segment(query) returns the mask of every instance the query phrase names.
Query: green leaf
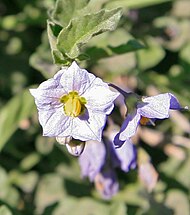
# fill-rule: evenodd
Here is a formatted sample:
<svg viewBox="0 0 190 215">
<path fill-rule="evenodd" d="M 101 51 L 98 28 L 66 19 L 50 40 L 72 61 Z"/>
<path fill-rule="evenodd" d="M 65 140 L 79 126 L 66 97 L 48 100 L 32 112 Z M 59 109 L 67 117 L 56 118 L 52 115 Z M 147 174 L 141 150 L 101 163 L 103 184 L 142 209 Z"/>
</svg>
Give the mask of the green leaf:
<svg viewBox="0 0 190 215">
<path fill-rule="evenodd" d="M 103 48 L 101 48 L 94 46 L 92 47 L 91 47 L 86 50 L 86 54 L 89 56 L 90 56 L 91 61 L 98 61 L 99 59 L 106 58 L 110 56 L 108 52 Z"/>
<path fill-rule="evenodd" d="M 163 59 L 165 55 L 165 51 L 164 50 L 160 45 L 155 39 L 151 37 L 147 37 L 145 42 L 147 43 L 147 47 L 145 49 L 141 50 L 138 52 L 137 53 L 139 68 L 142 70 L 144 70 L 155 66 Z"/>
<path fill-rule="evenodd" d="M 55 140 L 54 138 L 46 137 L 39 135 L 40 136 L 36 137 L 35 145 L 37 152 L 43 155 L 46 155 L 50 153 L 53 149 Z"/>
<path fill-rule="evenodd" d="M 78 57 L 80 53 L 80 46 L 88 42 L 93 36 L 97 35 L 106 31 L 110 31 L 115 29 L 119 20 L 121 16 L 121 9 L 118 8 L 110 11 L 106 10 L 102 10 L 97 13 L 84 16 L 79 18 L 73 19 L 69 25 L 61 31 L 58 37 L 58 41 L 57 46 L 58 50 L 64 55 L 67 55 L 69 58 L 74 59 Z"/>
<path fill-rule="evenodd" d="M 0 199 L 5 202 L 11 206 L 15 206 L 14 207 L 18 205 L 19 197 L 20 199 L 19 193 L 17 189 L 11 186 L 11 181 L 10 176 L 0 165 Z M 1 215 L 1 212 L 0 214 Z"/>
<path fill-rule="evenodd" d="M 116 55 L 127 54 L 125 53 L 136 51 L 144 48 L 145 47 L 138 42 L 139 41 L 132 39 L 134 40 L 129 40 L 129 41 L 123 44 L 116 46 L 112 46 L 108 45 L 108 46 L 103 48 L 95 47 L 91 47 L 86 50 L 86 54 L 91 58 L 91 61 L 97 61 L 103 58 L 106 58 L 111 57 Z"/>
<path fill-rule="evenodd" d="M 21 169 L 25 171 L 28 170 L 29 170 L 36 165 L 40 161 L 41 157 L 38 153 L 34 152 L 28 155 L 21 161 L 20 165 Z"/>
<path fill-rule="evenodd" d="M 173 0 L 137 0 L 139 1 L 131 0 L 113 0 L 111 1 L 107 1 L 109 2 L 105 4 L 105 7 L 108 8 L 123 7 L 127 7 L 129 9 L 134 9 L 141 8 L 154 5 L 157 4 L 165 3 Z"/>
<path fill-rule="evenodd" d="M 0 207 L 0 215 L 12 215 L 12 212 L 4 205 Z"/>
<path fill-rule="evenodd" d="M 95 199 L 89 198 L 77 198 L 70 197 L 66 198 L 62 201 L 60 203 L 53 213 L 53 215 L 60 215 L 64 214 L 77 215 L 109 215 L 109 206 L 100 202 L 93 200 Z M 124 213 L 123 215 L 125 215 Z"/>
<path fill-rule="evenodd" d="M 47 23 L 47 32 L 50 45 L 51 50 L 57 50 L 56 43 L 58 34 L 60 33 L 61 29 L 59 30 L 57 30 L 57 25 L 56 25 L 48 20 Z"/>
<path fill-rule="evenodd" d="M 38 181 L 38 176 L 37 172 L 33 171 L 30 171 L 26 173 L 21 173 L 20 171 L 16 170 L 12 170 L 9 175 L 9 180 L 11 184 L 15 185 L 25 192 L 28 193 L 32 192 L 34 189 Z"/>
<path fill-rule="evenodd" d="M 189 53 L 190 47 L 190 42 L 189 42 L 185 45 L 187 46 L 182 47 L 184 48 L 180 51 L 180 58 L 185 61 L 189 66 L 190 64 L 190 57 Z"/>
<path fill-rule="evenodd" d="M 127 213 L 125 203 L 121 202 L 113 202 L 113 204 L 111 206 L 110 211 L 110 215 L 127 215 Z"/>
<path fill-rule="evenodd" d="M 81 14 L 84 15 L 84 14 L 82 11 L 82 9 L 86 7 L 88 4 L 89 0 L 57 0 L 55 7 L 55 8 L 50 15 L 51 15 L 52 20 L 56 23 L 62 26 L 62 27 L 66 27 L 69 23 L 71 19 L 81 16 Z"/>
<path fill-rule="evenodd" d="M 123 44 L 120 45 L 115 47 L 111 46 L 109 46 L 109 49 L 115 54 L 122 54 L 134 51 L 141 49 L 145 48 L 144 47 L 143 45 L 138 42 L 139 41 L 132 39 L 134 40 L 129 40 L 127 43 Z"/>
<path fill-rule="evenodd" d="M 51 78 L 58 70 L 57 66 L 53 64 L 51 56 L 51 54 L 48 39 L 46 30 L 42 35 L 42 41 L 41 45 L 37 48 L 36 52 L 31 55 L 29 61 L 30 65 L 36 69 L 37 70 L 41 72 L 43 76 L 47 78 Z M 53 40 L 50 40 L 50 46 L 54 47 L 53 44 Z M 52 36 L 53 38 L 53 33 Z M 48 35 L 49 37 L 49 34 Z"/>
<path fill-rule="evenodd" d="M 167 192 L 166 201 L 165 199 L 166 203 L 166 207 L 167 206 L 173 210 L 173 213 L 171 214 L 181 214 L 182 210 L 183 211 L 182 215 L 188 215 L 189 213 L 189 201 L 188 197 L 185 193 L 178 189 L 172 189 Z"/>
<path fill-rule="evenodd" d="M 56 32 L 60 32 L 59 26 L 58 26 L 53 23 L 49 21 L 47 21 L 47 29 L 48 37 L 50 45 L 52 57 L 53 58 L 54 64 L 61 65 L 68 65 L 69 63 L 69 61 L 68 61 L 66 56 L 62 56 L 64 55 L 58 50 L 56 45 L 57 41 L 57 37 L 55 35 L 59 34 Z"/>
<path fill-rule="evenodd" d="M 60 201 L 61 199 L 65 199 L 66 195 L 63 184 L 64 178 L 58 175 L 59 174 L 52 173 L 50 174 L 46 174 L 43 176 L 38 184 L 38 186 L 35 193 L 35 199 L 34 199 L 36 207 L 37 213 L 38 214 L 42 214 L 43 210 L 48 206 Z"/>
<path fill-rule="evenodd" d="M 0 132 L 1 136 L 0 141 L 0 150 L 2 149 L 5 144 L 14 132 L 15 132 L 19 125 L 20 121 L 29 117 L 34 113 L 35 109 L 34 101 L 28 89 L 25 90 L 25 91 L 11 99 L 2 109 L 0 112 Z"/>
</svg>

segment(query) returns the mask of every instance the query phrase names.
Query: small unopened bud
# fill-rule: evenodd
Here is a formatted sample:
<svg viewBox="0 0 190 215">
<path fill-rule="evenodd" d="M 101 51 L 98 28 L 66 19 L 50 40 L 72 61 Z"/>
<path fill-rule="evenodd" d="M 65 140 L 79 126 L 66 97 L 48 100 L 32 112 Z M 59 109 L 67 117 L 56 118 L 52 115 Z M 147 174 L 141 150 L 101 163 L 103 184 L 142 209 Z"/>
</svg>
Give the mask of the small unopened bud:
<svg viewBox="0 0 190 215">
<path fill-rule="evenodd" d="M 85 142 L 71 141 L 70 143 L 66 144 L 67 149 L 69 153 L 75 156 L 79 156 L 81 155 L 83 151 L 85 146 Z"/>
<path fill-rule="evenodd" d="M 189 110 L 189 108 L 190 107 L 186 106 L 185 105 L 184 110 Z"/>
<path fill-rule="evenodd" d="M 56 139 L 57 142 L 63 145 L 69 144 L 69 143 L 72 139 L 72 137 L 70 136 L 63 137 L 59 136 L 61 137 L 57 136 Z"/>
</svg>

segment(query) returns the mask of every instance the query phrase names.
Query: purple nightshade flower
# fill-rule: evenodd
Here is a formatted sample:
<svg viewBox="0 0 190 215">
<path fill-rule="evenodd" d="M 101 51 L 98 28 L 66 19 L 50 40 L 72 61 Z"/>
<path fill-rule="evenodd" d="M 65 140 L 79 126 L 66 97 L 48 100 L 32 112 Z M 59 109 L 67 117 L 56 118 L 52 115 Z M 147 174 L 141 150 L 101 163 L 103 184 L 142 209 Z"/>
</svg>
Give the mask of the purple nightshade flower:
<svg viewBox="0 0 190 215">
<path fill-rule="evenodd" d="M 84 177 L 89 176 L 90 181 L 94 181 L 96 188 L 101 195 L 105 198 L 110 198 L 118 192 L 119 186 L 117 179 L 116 170 L 114 169 L 119 168 L 126 172 L 127 172 L 131 169 L 136 167 L 136 150 L 131 142 L 124 144 L 121 148 L 115 149 L 112 141 L 107 141 L 103 142 L 93 141 L 87 141 L 83 152 L 79 158 L 79 163 L 81 168 L 82 176 Z"/>
<path fill-rule="evenodd" d="M 136 166 L 137 153 L 136 148 L 132 142 L 132 141 L 128 139 L 120 146 L 122 147 L 114 147 L 114 144 L 113 146 L 114 152 L 116 155 L 119 162 L 119 165 L 115 166 L 123 170 L 124 172 L 128 172 L 130 169 L 134 169 Z"/>
<path fill-rule="evenodd" d="M 141 101 L 138 100 L 136 104 L 135 110 L 132 114 L 130 113 L 128 114 L 121 127 L 121 129 L 119 133 L 116 137 L 114 141 L 115 146 L 120 147 L 124 142 L 132 137 L 135 133 L 139 124 L 145 125 L 151 123 L 152 123 L 157 119 L 161 119 L 168 118 L 169 116 L 169 110 L 178 110 L 182 109 L 176 97 L 170 93 L 164 93 L 166 94 L 161 94 L 154 96 L 146 97 L 142 97 Z"/>
<path fill-rule="evenodd" d="M 81 141 L 94 140 L 101 141 L 102 133 L 106 120 L 106 115 L 110 114 L 114 106 L 114 101 L 119 94 L 110 90 L 108 84 L 103 82 L 101 79 L 96 77 L 84 69 L 81 69 L 74 61 L 70 67 L 64 67 L 54 75 L 54 77 L 40 84 L 37 89 L 30 89 L 31 94 L 34 96 L 36 105 L 37 105 L 39 117 L 39 121 L 43 128 L 43 135 L 53 137 L 72 137 Z"/>
<path fill-rule="evenodd" d="M 116 173 L 114 169 L 107 169 L 109 170 L 104 170 L 97 174 L 94 181 L 96 189 L 101 195 L 104 199 L 109 199 L 117 193 L 119 189 L 119 185 Z"/>
<path fill-rule="evenodd" d="M 106 150 L 104 145 L 102 142 L 94 141 L 87 141 L 83 152 L 80 156 L 79 159 L 79 163 L 81 168 L 82 176 L 85 177 L 89 176 L 90 181 L 94 181 L 95 176 L 100 172 L 105 162 L 106 152 Z"/>
</svg>

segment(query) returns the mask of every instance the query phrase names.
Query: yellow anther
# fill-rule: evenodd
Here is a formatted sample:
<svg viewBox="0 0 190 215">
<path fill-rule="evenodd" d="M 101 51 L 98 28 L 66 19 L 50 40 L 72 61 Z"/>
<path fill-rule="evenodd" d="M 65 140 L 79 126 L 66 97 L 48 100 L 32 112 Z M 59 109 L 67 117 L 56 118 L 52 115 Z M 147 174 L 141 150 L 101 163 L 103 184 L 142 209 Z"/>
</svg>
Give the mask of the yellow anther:
<svg viewBox="0 0 190 215">
<path fill-rule="evenodd" d="M 153 124 L 151 125 L 155 126 L 155 124 L 153 120 L 149 118 L 142 116 L 140 120 L 140 124 L 142 125 Z"/>
<path fill-rule="evenodd" d="M 65 113 L 67 116 L 76 117 L 82 114 L 84 110 L 84 105 L 86 102 L 85 98 L 84 97 L 80 97 L 77 92 L 73 91 L 68 94 L 63 96 L 63 98 L 62 96 L 60 100 L 63 104 L 64 102 L 64 109 Z"/>
<path fill-rule="evenodd" d="M 150 121 L 150 119 L 146 117 L 144 117 L 142 116 L 140 120 L 140 124 L 143 125 L 147 125 Z"/>
<path fill-rule="evenodd" d="M 76 116 L 80 115 L 81 109 L 81 104 L 79 99 L 74 97 L 74 98 L 69 97 L 69 98 L 65 104 L 64 108 L 66 115 L 74 117 L 78 117 Z"/>
</svg>

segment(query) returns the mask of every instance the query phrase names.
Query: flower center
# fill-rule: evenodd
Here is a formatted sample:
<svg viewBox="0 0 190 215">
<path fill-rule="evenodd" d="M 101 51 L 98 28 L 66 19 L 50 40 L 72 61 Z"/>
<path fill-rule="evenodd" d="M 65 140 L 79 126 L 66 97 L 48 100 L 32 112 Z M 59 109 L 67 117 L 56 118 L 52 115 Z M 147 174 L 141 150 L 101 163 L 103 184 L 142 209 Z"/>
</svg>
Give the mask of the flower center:
<svg viewBox="0 0 190 215">
<path fill-rule="evenodd" d="M 83 112 L 84 114 L 85 109 L 86 99 L 84 97 L 80 97 L 76 91 L 72 91 L 70 92 L 66 95 L 65 95 L 60 98 L 60 102 L 64 104 L 64 111 L 67 116 L 76 117 L 82 114 Z"/>
<path fill-rule="evenodd" d="M 155 126 L 154 120 L 151 119 L 143 116 L 141 116 L 140 123 L 142 125 L 153 124 L 151 125 Z"/>
<path fill-rule="evenodd" d="M 150 119 L 146 117 L 142 116 L 140 120 L 140 124 L 143 125 L 147 125 L 150 121 Z"/>
</svg>

